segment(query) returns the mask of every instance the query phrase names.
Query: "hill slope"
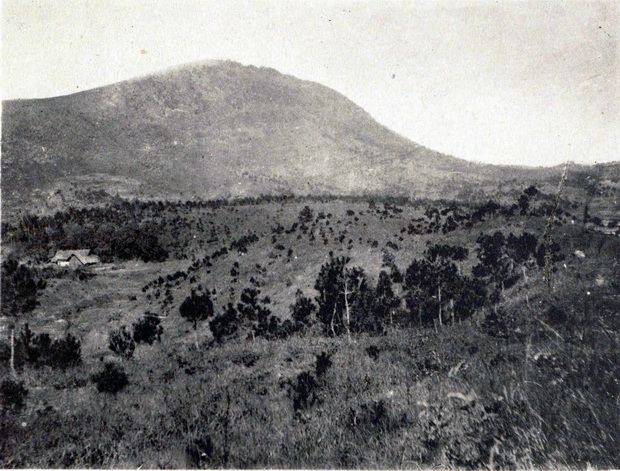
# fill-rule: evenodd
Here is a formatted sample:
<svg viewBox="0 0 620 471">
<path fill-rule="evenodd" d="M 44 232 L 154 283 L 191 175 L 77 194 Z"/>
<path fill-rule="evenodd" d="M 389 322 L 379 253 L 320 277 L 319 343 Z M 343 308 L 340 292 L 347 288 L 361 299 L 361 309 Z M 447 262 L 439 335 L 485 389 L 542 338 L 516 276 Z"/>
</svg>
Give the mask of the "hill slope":
<svg viewBox="0 0 620 471">
<path fill-rule="evenodd" d="M 14 205 L 31 201 L 35 195 L 48 197 L 60 188 L 59 182 L 71 182 L 83 188 L 89 184 L 88 176 L 114 193 L 125 191 L 137 196 L 165 197 L 193 195 L 204 198 L 283 193 L 385 193 L 424 196 L 439 196 L 451 180 L 476 180 L 483 174 L 496 173 L 498 168 L 476 165 L 426 149 L 398 135 L 377 123 L 361 108 L 329 88 L 281 74 L 273 69 L 245 66 L 232 62 L 215 62 L 186 66 L 170 71 L 71 95 L 46 99 L 9 101 L 4 103 L 2 163 L 5 204 Z"/>
</svg>

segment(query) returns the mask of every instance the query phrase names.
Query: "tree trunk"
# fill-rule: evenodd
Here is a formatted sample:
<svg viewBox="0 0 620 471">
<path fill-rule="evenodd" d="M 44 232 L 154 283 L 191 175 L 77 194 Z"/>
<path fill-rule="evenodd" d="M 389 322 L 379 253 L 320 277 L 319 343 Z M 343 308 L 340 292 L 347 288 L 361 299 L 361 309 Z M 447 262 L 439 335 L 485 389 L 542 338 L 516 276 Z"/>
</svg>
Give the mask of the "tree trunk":
<svg viewBox="0 0 620 471">
<path fill-rule="evenodd" d="M 529 289 L 528 284 L 528 280 L 526 272 L 526 268 L 524 264 L 522 267 L 522 268 L 525 285 L 525 293 L 526 303 L 528 307 L 529 310 L 530 308 L 529 296 L 528 291 Z"/>
<path fill-rule="evenodd" d="M 454 312 L 454 299 L 450 299 L 451 317 L 451 322 L 453 326 L 454 324 L 455 315 Z"/>
<path fill-rule="evenodd" d="M 438 293 L 439 311 L 438 320 L 439 326 L 442 326 L 442 300 L 441 289 L 441 285 L 439 285 L 438 288 Z"/>
<path fill-rule="evenodd" d="M 348 290 L 347 280 L 345 279 L 344 287 L 345 287 L 344 293 L 346 316 L 346 326 L 347 336 L 350 341 L 350 310 L 348 300 L 349 291 Z"/>
<path fill-rule="evenodd" d="M 11 324 L 10 333 L 10 367 L 11 373 L 14 379 L 17 379 L 17 373 L 15 367 L 15 326 Z"/>
</svg>

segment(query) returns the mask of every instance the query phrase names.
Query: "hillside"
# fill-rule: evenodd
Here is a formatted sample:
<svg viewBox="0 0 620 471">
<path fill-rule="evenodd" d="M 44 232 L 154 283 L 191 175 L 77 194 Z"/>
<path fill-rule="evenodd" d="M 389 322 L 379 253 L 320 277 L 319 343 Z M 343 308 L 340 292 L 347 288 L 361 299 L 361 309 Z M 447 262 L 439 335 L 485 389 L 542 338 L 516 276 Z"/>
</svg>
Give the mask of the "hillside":
<svg viewBox="0 0 620 471">
<path fill-rule="evenodd" d="M 321 85 L 282 74 L 272 69 L 241 65 L 233 62 L 211 62 L 186 66 L 157 74 L 71 95 L 46 99 L 8 101 L 3 104 L 2 164 L 4 209 L 8 211 L 22 207 L 56 210 L 71 204 L 85 204 L 88 197 L 114 195 L 156 199 L 199 197 L 204 199 L 276 194 L 386 194 L 416 197 L 454 197 L 464 186 L 513 177 L 541 176 L 541 171 L 478 165 L 438 153 L 411 142 L 377 123 L 368 113 L 337 92 Z M 559 169 L 553 169 L 542 174 L 558 175 Z"/>
<path fill-rule="evenodd" d="M 2 264 L 2 313 L 0 325 L 0 468 L 238 469 L 410 469 L 617 469 L 620 463 L 616 450 L 620 437 L 620 317 L 618 313 L 620 239 L 581 219 L 584 203 L 527 187 L 505 205 L 492 201 L 484 205 L 385 198 L 269 198 L 232 202 L 150 202 L 118 200 L 108 206 L 79 210 L 71 208 L 46 217 L 31 216 L 5 226 L 3 243 L 15 251 Z M 101 257 L 101 265 L 72 269 L 45 263 L 58 248 L 90 247 Z M 600 188 L 599 204 L 616 201 L 618 192 Z M 15 323 L 15 371 L 11 372 L 10 328 Z"/>
</svg>

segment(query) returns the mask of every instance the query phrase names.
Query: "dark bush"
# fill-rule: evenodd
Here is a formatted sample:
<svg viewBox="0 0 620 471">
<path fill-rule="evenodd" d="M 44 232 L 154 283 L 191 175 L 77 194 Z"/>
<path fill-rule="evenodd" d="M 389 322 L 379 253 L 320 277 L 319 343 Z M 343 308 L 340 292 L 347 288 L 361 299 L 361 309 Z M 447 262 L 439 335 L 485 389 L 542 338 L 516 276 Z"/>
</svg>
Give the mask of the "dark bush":
<svg viewBox="0 0 620 471">
<path fill-rule="evenodd" d="M 134 325 L 134 329 L 133 338 L 136 343 L 147 343 L 150 345 L 156 341 L 161 341 L 161 336 L 163 332 L 163 328 L 161 325 L 161 320 L 156 315 L 149 312 L 146 312 L 144 317 L 135 324 Z"/>
<path fill-rule="evenodd" d="M 565 323 L 568 318 L 567 313 L 562 309 L 552 304 L 545 312 L 545 316 L 550 325 L 556 325 Z"/>
<path fill-rule="evenodd" d="M 316 391 L 319 385 L 314 376 L 309 372 L 303 372 L 298 375 L 296 383 L 293 387 L 292 391 L 293 407 L 296 412 L 305 410 L 316 403 L 318 399 L 317 393 Z"/>
<path fill-rule="evenodd" d="M 91 378 L 96 385 L 98 391 L 112 394 L 116 394 L 126 387 L 129 383 L 128 377 L 122 367 L 114 363 L 106 363 L 103 370 L 98 373 L 94 374 Z"/>
<path fill-rule="evenodd" d="M 28 392 L 27 388 L 24 387 L 23 383 L 9 379 L 5 379 L 0 385 L 0 397 L 2 410 L 13 411 L 21 410 L 25 407 L 26 399 Z"/>
<path fill-rule="evenodd" d="M 326 373 L 328 369 L 332 366 L 331 355 L 325 352 L 321 352 L 316 358 L 315 371 L 317 378 L 322 378 Z"/>
<path fill-rule="evenodd" d="M 55 340 L 52 345 L 52 359 L 51 366 L 55 368 L 65 368 L 79 365 L 81 362 L 81 344 L 79 340 L 69 333 L 68 333 L 64 339 Z"/>
<path fill-rule="evenodd" d="M 63 369 L 81 364 L 81 342 L 69 332 L 64 339 L 52 339 L 50 335 L 46 333 L 42 333 L 37 335 L 30 329 L 28 324 L 26 324 L 20 334 L 17 344 L 17 350 L 23 357 L 25 361 L 36 367 L 48 366 L 58 369 Z"/>
<path fill-rule="evenodd" d="M 109 336 L 109 346 L 110 350 L 126 359 L 130 359 L 134 353 L 135 347 L 135 343 L 133 337 L 126 327 L 122 326 L 121 328 L 112 331 Z"/>
<path fill-rule="evenodd" d="M 377 346 L 373 345 L 372 345 L 367 348 L 366 347 L 366 352 L 369 356 L 371 358 L 374 360 L 377 360 L 379 356 L 380 350 Z"/>
<path fill-rule="evenodd" d="M 233 304 L 229 303 L 224 313 L 217 316 L 211 321 L 209 325 L 212 333 L 216 341 L 220 342 L 235 334 L 239 328 L 239 316 Z"/>
</svg>

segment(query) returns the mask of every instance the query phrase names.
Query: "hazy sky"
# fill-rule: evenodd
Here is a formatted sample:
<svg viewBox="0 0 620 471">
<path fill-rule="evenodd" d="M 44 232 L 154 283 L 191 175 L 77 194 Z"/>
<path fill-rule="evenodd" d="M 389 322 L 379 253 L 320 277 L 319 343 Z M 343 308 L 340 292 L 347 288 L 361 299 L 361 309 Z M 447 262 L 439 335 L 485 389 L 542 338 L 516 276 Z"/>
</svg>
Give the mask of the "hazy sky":
<svg viewBox="0 0 620 471">
<path fill-rule="evenodd" d="M 473 161 L 530 165 L 551 165 L 569 160 L 586 163 L 620 160 L 620 73 L 618 50 L 620 34 L 620 1 L 596 2 L 554 1 L 459 1 L 442 2 L 406 1 L 218 1 L 2 0 L 2 99 L 43 97 L 67 94 L 153 72 L 178 64 L 209 59 L 231 59 L 245 64 L 262 65 L 334 88 L 367 110 L 376 120 L 407 137 L 431 148 Z"/>
</svg>

